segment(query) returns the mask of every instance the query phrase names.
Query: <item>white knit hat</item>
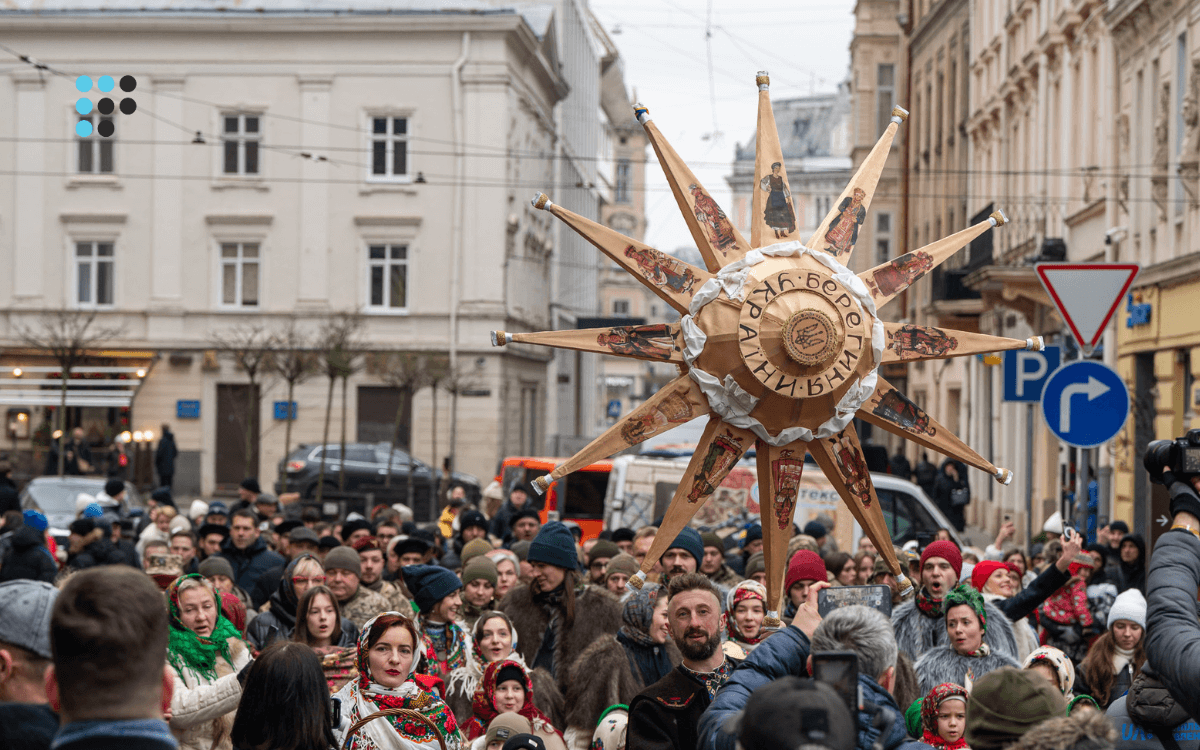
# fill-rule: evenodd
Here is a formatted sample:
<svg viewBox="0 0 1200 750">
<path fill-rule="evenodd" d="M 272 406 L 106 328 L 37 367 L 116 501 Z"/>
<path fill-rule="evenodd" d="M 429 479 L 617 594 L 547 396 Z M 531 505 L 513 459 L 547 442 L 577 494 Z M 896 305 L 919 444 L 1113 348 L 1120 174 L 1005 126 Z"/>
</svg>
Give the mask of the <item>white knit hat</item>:
<svg viewBox="0 0 1200 750">
<path fill-rule="evenodd" d="M 1061 512 L 1057 511 L 1047 519 L 1043 527 L 1043 531 L 1047 533 L 1053 533 L 1061 535 L 1064 533 L 1064 526 Z"/>
<path fill-rule="evenodd" d="M 1117 596 L 1109 612 L 1107 620 L 1107 626 L 1110 630 L 1117 620 L 1125 620 L 1135 623 L 1145 629 L 1147 609 L 1147 602 L 1141 591 L 1135 588 L 1131 588 Z"/>
<path fill-rule="evenodd" d="M 202 500 L 198 499 L 192 501 L 187 517 L 194 521 L 202 519 L 208 514 L 209 505 Z"/>
</svg>

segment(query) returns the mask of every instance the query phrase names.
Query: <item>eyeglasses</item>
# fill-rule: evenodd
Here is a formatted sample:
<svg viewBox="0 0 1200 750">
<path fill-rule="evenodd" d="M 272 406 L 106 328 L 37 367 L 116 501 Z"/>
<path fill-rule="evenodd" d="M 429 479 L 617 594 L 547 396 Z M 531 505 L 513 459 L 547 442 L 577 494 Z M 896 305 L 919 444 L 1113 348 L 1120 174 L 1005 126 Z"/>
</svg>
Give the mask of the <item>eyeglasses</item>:
<svg viewBox="0 0 1200 750">
<path fill-rule="evenodd" d="M 309 583 L 316 585 L 323 585 L 326 581 L 326 576 L 315 576 L 313 577 L 294 577 L 291 579 L 294 585 L 299 585 Z"/>
</svg>

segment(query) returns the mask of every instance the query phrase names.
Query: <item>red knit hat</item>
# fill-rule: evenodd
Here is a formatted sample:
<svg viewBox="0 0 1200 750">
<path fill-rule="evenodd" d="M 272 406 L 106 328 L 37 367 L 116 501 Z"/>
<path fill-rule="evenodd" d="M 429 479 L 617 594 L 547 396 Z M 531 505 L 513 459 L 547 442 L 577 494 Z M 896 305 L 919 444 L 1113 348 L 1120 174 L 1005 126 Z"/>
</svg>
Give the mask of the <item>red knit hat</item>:
<svg viewBox="0 0 1200 750">
<path fill-rule="evenodd" d="M 945 540 L 939 540 L 928 545 L 923 552 L 920 559 L 920 567 L 923 571 L 927 559 L 934 557 L 939 557 L 948 561 L 954 571 L 956 578 L 961 576 L 962 566 L 962 558 L 960 550 L 953 542 Z"/>
<path fill-rule="evenodd" d="M 1001 562 L 989 560 L 985 560 L 976 564 L 973 569 L 971 577 L 971 583 L 974 588 L 982 594 L 984 591 L 984 587 L 987 581 L 996 570 L 1008 570 L 1009 566 Z"/>
<path fill-rule="evenodd" d="M 796 552 L 791 559 L 786 575 L 784 592 L 789 591 L 793 585 L 799 581 L 806 580 L 821 582 L 828 580 L 826 566 L 820 557 L 814 552 L 802 548 Z"/>
</svg>

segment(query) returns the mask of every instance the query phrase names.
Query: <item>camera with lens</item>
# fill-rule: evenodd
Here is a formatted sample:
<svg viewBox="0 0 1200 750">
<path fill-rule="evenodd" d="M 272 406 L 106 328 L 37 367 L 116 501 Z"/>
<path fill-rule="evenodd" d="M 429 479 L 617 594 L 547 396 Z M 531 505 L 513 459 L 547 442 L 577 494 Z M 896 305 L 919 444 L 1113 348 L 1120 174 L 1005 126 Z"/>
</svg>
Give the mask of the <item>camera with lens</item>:
<svg viewBox="0 0 1200 750">
<path fill-rule="evenodd" d="M 1200 474 L 1200 429 L 1193 429 L 1182 437 L 1171 440 L 1156 440 L 1149 443 L 1143 461 L 1144 466 L 1153 482 L 1170 485 L 1172 480 L 1185 481 Z"/>
</svg>

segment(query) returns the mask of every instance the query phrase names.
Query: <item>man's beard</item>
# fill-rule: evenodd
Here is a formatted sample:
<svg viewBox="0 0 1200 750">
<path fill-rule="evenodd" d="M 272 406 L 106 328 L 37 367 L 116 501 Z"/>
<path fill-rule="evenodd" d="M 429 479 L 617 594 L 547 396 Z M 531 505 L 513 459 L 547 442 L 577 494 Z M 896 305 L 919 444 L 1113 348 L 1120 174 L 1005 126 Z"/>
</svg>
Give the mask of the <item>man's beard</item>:
<svg viewBox="0 0 1200 750">
<path fill-rule="evenodd" d="M 684 658 L 692 662 L 704 661 L 713 656 L 720 644 L 720 632 L 712 633 L 705 642 L 697 644 L 688 639 L 694 635 L 709 635 L 701 628 L 689 628 L 682 639 L 677 639 L 676 643 Z"/>
<path fill-rule="evenodd" d="M 673 578 L 684 574 L 688 572 L 681 566 L 673 566 L 668 570 L 664 571 L 661 576 L 660 584 L 665 587 L 668 582 Z"/>
</svg>

